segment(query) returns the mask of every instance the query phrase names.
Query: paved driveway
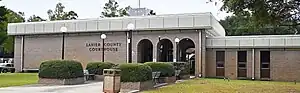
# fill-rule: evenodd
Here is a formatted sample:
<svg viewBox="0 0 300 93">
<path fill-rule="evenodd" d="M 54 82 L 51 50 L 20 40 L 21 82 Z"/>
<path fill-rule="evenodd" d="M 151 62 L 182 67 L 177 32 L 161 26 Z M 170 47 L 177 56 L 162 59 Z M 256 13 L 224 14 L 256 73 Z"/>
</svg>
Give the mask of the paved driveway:
<svg viewBox="0 0 300 93">
<path fill-rule="evenodd" d="M 74 85 L 56 86 L 41 86 L 37 85 L 23 86 L 14 87 L 0 88 L 0 93 L 102 93 L 102 82 L 96 82 L 94 83 L 85 84 L 79 85 Z"/>
</svg>

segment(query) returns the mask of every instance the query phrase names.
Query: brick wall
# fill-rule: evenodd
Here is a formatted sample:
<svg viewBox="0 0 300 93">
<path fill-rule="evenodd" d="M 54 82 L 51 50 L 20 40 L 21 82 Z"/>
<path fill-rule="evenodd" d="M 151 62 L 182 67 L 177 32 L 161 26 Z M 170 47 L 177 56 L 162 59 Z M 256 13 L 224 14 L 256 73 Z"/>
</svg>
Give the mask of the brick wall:
<svg viewBox="0 0 300 93">
<path fill-rule="evenodd" d="M 25 36 L 24 63 L 24 69 L 37 69 L 42 61 L 56 59 L 61 59 L 62 34 L 50 34 L 48 35 L 29 35 Z M 102 41 L 100 37 L 101 33 L 74 33 L 70 34 L 65 34 L 65 59 L 73 60 L 77 60 L 81 62 L 84 67 L 85 67 L 87 63 L 97 61 L 102 61 L 102 51 L 90 51 L 90 48 L 102 48 Z M 144 39 L 148 39 L 152 42 L 153 46 L 153 59 L 157 59 L 156 55 L 158 39 L 159 35 L 163 39 L 168 39 L 172 42 L 173 46 L 173 57 L 176 58 L 176 44 L 174 40 L 176 37 L 180 39 L 186 38 L 190 39 L 194 42 L 197 50 L 198 45 L 197 42 L 199 42 L 198 33 L 200 33 L 195 30 L 188 30 L 180 32 L 181 31 L 177 30 L 172 31 L 153 31 L 133 32 L 132 49 L 133 47 L 133 62 L 137 62 L 137 46 L 140 40 Z M 118 48 L 118 51 L 105 51 L 105 61 L 108 62 L 118 63 L 119 64 L 127 62 L 127 36 L 126 32 L 115 32 L 111 33 L 105 33 L 107 36 L 104 43 L 120 43 L 120 46 L 105 46 L 105 48 Z M 17 70 L 21 69 L 21 38 L 17 36 L 15 39 L 15 63 Z M 101 44 L 101 46 L 86 46 L 90 43 L 97 43 Z"/>
<path fill-rule="evenodd" d="M 299 54 L 300 56 L 300 50 L 274 50 L 270 52 L 271 60 L 270 64 L 271 70 L 271 78 L 272 80 L 287 81 L 292 81 L 296 80 L 299 81 L 300 79 L 300 59 Z"/>
<path fill-rule="evenodd" d="M 255 79 L 260 79 L 260 51 L 266 51 L 264 50 L 270 51 L 270 74 L 271 80 L 284 81 L 289 81 L 300 80 L 300 57 L 297 56 L 300 55 L 300 50 L 294 49 L 285 49 L 287 50 L 281 49 L 255 49 Z M 237 79 L 237 51 L 247 51 L 247 78 L 250 79 L 252 78 L 252 49 L 207 49 L 206 54 L 206 71 L 207 77 L 216 77 L 216 51 L 221 50 L 225 50 L 225 76 L 230 78 L 233 79 Z"/>
</svg>

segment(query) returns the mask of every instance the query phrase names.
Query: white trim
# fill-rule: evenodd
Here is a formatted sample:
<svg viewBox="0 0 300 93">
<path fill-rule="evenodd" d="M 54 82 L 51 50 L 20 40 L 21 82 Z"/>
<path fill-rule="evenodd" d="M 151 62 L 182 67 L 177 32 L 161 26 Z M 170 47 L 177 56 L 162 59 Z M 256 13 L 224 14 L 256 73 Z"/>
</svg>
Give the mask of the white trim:
<svg viewBox="0 0 300 93">
<path fill-rule="evenodd" d="M 139 31 L 148 30 L 165 30 L 186 29 L 212 29 L 210 33 L 214 35 L 212 36 L 225 36 L 225 31 L 219 23 L 214 17 L 211 13 L 205 12 L 207 13 L 195 13 L 173 14 L 164 15 L 142 16 L 136 16 L 124 17 L 106 18 L 92 19 L 88 19 L 68 20 L 50 21 L 36 22 L 14 23 L 9 23 L 8 26 L 8 34 L 11 35 L 16 35 L 37 34 L 62 33 L 61 31 L 55 31 L 59 28 L 60 24 L 67 24 L 71 23 L 71 24 L 75 23 L 75 26 L 71 26 L 67 28 L 73 30 L 69 30 L 65 33 L 80 32 L 105 31 L 126 31 L 129 29 L 122 27 L 129 22 L 134 22 L 136 26 L 134 30 L 141 30 Z M 18 27 L 26 28 L 26 26 L 35 27 L 36 24 L 42 24 L 44 25 L 42 31 L 34 31 L 37 29 L 28 30 L 28 32 L 19 31 L 15 29 L 11 29 L 11 28 Z M 46 31 L 45 28 L 50 28 L 48 27 L 53 27 L 53 31 Z M 79 28 L 86 28 L 83 30 L 77 30 L 76 28 L 78 24 Z M 96 23 L 97 27 L 94 26 L 96 24 L 88 24 L 88 23 L 97 21 Z M 56 26 L 45 25 L 48 24 L 52 24 Z M 80 24 L 83 22 L 87 24 L 84 25 Z M 97 25 L 99 24 L 104 24 L 102 25 Z M 183 25 L 178 25 L 180 24 L 185 24 Z M 114 26 L 110 25 L 114 24 Z M 164 25 L 167 24 L 168 26 Z"/>
</svg>

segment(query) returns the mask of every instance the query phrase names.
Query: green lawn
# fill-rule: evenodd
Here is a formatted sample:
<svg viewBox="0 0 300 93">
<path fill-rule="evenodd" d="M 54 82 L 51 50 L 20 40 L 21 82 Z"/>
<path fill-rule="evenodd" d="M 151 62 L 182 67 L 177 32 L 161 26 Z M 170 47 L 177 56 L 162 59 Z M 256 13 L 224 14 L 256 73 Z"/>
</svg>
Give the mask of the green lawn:
<svg viewBox="0 0 300 93">
<path fill-rule="evenodd" d="M 22 85 L 33 84 L 37 83 L 38 79 L 37 73 L 0 73 L 0 87 L 18 86 Z"/>
<path fill-rule="evenodd" d="M 222 79 L 193 79 L 195 80 L 190 80 L 183 82 L 167 86 L 162 87 L 158 89 L 143 92 L 146 93 L 300 93 L 300 83 L 299 81 L 296 85 L 294 82 L 284 82 L 264 81 L 260 81 L 240 80 L 235 80 L 225 81 Z"/>
</svg>

